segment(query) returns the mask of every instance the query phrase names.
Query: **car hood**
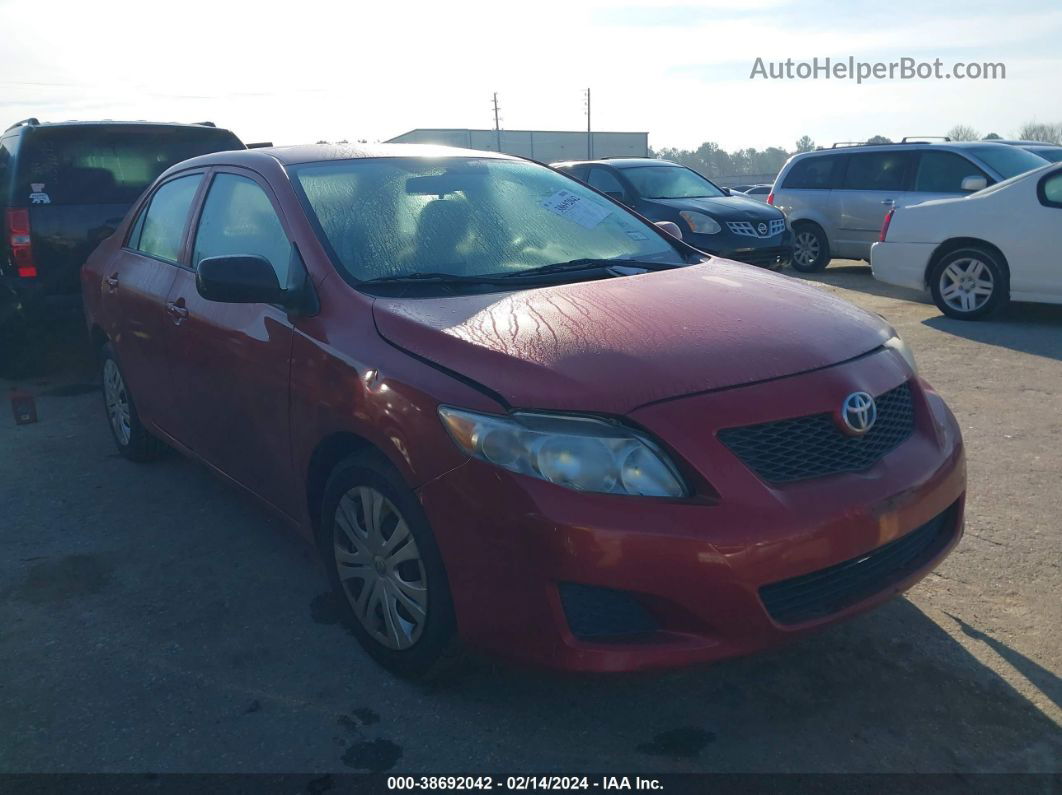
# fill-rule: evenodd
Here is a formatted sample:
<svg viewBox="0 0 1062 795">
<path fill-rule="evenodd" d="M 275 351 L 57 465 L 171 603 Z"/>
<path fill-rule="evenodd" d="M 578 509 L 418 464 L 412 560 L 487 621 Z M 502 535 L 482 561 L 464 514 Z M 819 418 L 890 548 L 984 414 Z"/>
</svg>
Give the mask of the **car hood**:
<svg viewBox="0 0 1062 795">
<path fill-rule="evenodd" d="M 689 210 L 703 212 L 718 220 L 735 221 L 739 220 L 754 221 L 766 221 L 782 217 L 781 211 L 745 196 L 691 198 L 683 199 L 661 199 L 643 200 L 649 203 L 677 211 Z"/>
<path fill-rule="evenodd" d="M 804 282 L 716 257 L 706 263 L 679 269 L 497 294 L 423 298 L 377 298 L 373 309 L 378 331 L 389 343 L 489 388 L 513 407 L 623 414 L 647 403 L 688 394 L 766 380 L 833 365 L 876 349 L 893 334 L 883 320 Z"/>
</svg>

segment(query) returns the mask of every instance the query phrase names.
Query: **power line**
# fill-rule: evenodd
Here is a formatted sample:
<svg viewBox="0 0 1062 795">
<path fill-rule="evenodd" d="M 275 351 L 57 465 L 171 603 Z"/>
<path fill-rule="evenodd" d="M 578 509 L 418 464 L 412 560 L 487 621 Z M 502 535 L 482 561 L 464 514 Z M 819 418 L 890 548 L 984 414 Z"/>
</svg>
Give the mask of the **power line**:
<svg viewBox="0 0 1062 795">
<path fill-rule="evenodd" d="M 493 99 L 494 127 L 496 135 L 496 148 L 499 153 L 501 152 L 500 126 L 500 122 L 498 96 L 497 92 L 493 92 Z"/>
</svg>

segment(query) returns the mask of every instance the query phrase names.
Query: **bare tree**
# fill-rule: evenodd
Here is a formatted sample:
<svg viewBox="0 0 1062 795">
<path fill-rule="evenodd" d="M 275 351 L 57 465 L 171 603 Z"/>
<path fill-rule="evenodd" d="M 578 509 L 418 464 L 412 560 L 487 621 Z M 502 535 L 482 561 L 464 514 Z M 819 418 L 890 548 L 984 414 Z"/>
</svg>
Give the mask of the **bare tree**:
<svg viewBox="0 0 1062 795">
<path fill-rule="evenodd" d="M 947 133 L 947 137 L 954 141 L 976 141 L 981 139 L 980 133 L 971 126 L 959 124 L 951 128 Z"/>
<path fill-rule="evenodd" d="M 1031 122 L 1024 125 L 1019 132 L 1019 138 L 1023 140 L 1027 140 L 1058 144 L 1062 143 L 1062 123 L 1056 124 Z"/>
</svg>

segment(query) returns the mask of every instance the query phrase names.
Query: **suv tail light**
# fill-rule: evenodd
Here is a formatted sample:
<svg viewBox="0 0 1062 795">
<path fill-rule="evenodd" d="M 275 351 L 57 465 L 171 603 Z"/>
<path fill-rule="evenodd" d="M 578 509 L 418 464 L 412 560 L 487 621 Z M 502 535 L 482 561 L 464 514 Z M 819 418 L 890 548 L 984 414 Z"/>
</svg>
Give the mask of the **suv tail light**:
<svg viewBox="0 0 1062 795">
<path fill-rule="evenodd" d="M 767 200 L 767 204 L 773 206 L 774 204 L 775 192 L 774 194 L 773 189 L 769 194 Z"/>
<path fill-rule="evenodd" d="M 886 238 L 895 210 L 896 209 L 889 209 L 884 218 L 879 237 L 879 242 L 884 242 Z"/>
<path fill-rule="evenodd" d="M 33 258 L 29 213 L 29 209 L 21 209 L 8 209 L 6 213 L 6 222 L 12 259 L 19 278 L 34 278 L 39 274 Z"/>
</svg>

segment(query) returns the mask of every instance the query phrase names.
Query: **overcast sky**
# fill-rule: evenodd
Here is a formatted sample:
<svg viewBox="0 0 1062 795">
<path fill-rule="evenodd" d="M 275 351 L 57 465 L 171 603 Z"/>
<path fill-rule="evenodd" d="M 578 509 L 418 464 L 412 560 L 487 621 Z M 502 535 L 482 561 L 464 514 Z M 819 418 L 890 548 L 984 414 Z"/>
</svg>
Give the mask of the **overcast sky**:
<svg viewBox="0 0 1062 795">
<path fill-rule="evenodd" d="M 279 144 L 341 138 L 383 140 L 415 127 L 487 127 L 492 126 L 491 93 L 498 91 L 504 128 L 585 129 L 583 89 L 592 86 L 594 129 L 649 131 L 651 146 L 693 147 L 708 139 L 726 148 L 791 146 L 804 133 L 821 143 L 866 137 L 941 134 L 957 122 L 1011 136 L 1026 121 L 1062 122 L 1062 4 L 1055 0 L 931 2 L 916 0 L 709 0 L 621 5 L 600 0 L 438 0 L 434 2 L 262 2 L 114 0 L 0 0 L 0 26 L 5 40 L 0 56 L 0 121 L 110 118 L 193 121 L 208 119 L 232 129 L 246 141 L 270 140 Z M 851 56 L 871 61 L 913 58 L 1006 63 L 1007 80 L 871 82 L 749 80 L 754 61 Z"/>
</svg>

